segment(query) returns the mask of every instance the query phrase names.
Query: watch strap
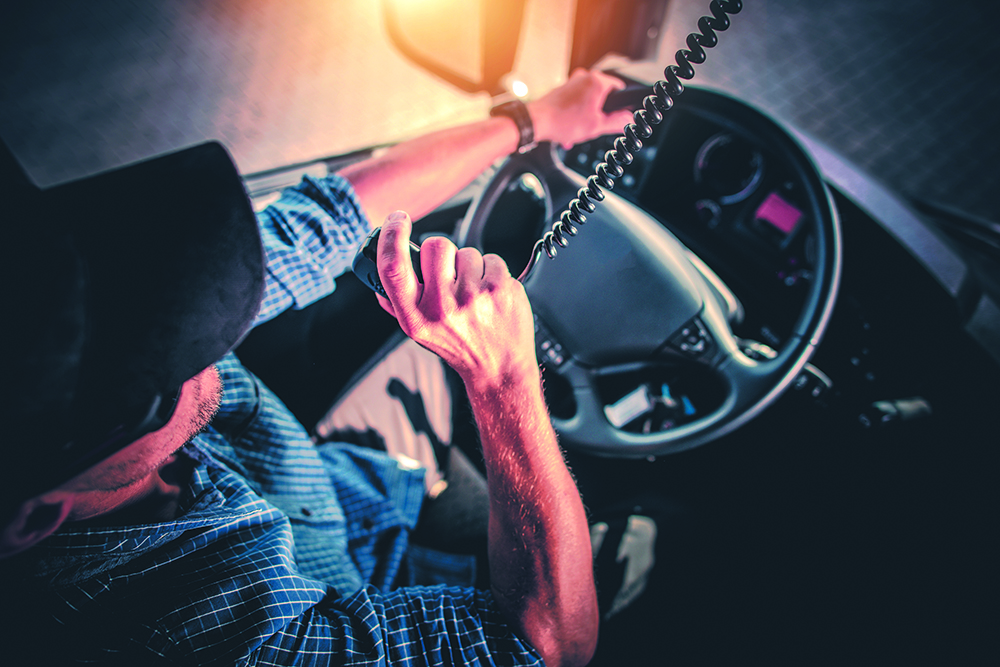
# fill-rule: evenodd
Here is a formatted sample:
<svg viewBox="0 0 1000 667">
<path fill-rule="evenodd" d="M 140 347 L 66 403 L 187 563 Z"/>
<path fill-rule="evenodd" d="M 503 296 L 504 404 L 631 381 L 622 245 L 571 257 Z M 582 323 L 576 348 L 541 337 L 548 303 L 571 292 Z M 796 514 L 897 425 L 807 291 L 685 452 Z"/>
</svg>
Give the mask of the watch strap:
<svg viewBox="0 0 1000 667">
<path fill-rule="evenodd" d="M 535 144 L 534 129 L 532 120 L 525 104 L 519 100 L 512 100 L 493 107 L 490 112 L 491 117 L 504 116 L 513 119 L 519 133 L 518 152 L 523 153 L 532 148 Z"/>
</svg>

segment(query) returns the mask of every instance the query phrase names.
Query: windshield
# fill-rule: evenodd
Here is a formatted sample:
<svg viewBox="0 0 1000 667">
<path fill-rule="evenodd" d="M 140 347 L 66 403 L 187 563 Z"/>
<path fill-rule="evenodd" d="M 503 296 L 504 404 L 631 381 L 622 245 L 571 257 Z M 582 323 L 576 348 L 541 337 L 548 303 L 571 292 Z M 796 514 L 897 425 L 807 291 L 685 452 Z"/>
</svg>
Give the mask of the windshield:
<svg viewBox="0 0 1000 667">
<path fill-rule="evenodd" d="M 295 3 L 174 0 L 155 4 L 97 0 L 86 3 L 59 2 L 45 9 L 25 3 L 0 48 L 0 126 L 3 136 L 37 184 L 45 187 L 213 138 L 227 146 L 246 175 L 405 139 L 431 129 L 486 116 L 492 103 L 488 95 L 462 92 L 405 60 L 388 42 L 378 1 L 370 0 L 310 0 Z M 528 2 L 516 68 L 530 90 L 544 92 L 566 78 L 574 1 Z"/>
<path fill-rule="evenodd" d="M 492 102 L 487 95 L 461 92 L 405 60 L 388 42 L 377 0 L 234 1 L 169 0 L 157 3 L 99 0 L 83 3 L 58 0 L 52 3 L 22 3 L 4 19 L 8 28 L 0 46 L 0 132 L 29 173 L 42 187 L 215 138 L 228 146 L 245 175 L 395 141 L 444 125 L 485 116 Z M 945 205 L 987 220 L 1000 220 L 1000 193 L 991 185 L 1000 179 L 1000 115 L 995 113 L 1000 92 L 1000 33 L 987 29 L 986 4 L 972 0 L 927 0 L 905 6 L 867 2 L 805 3 L 794 0 L 748 1 L 692 82 L 724 90 L 825 143 L 900 194 Z M 576 0 L 528 0 L 514 76 L 526 82 L 530 94 L 543 92 L 566 78 Z M 708 0 L 669 0 L 656 63 L 628 68 L 649 80 L 657 78 L 707 9 Z M 955 44 L 969 44 L 962 58 L 951 57 Z"/>
</svg>

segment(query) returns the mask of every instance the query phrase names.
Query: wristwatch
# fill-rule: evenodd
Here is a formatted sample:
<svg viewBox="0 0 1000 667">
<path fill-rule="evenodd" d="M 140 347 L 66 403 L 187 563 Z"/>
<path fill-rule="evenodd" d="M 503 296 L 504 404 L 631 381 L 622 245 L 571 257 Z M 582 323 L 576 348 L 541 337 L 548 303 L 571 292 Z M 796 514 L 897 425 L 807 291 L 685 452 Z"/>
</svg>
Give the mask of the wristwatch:
<svg viewBox="0 0 1000 667">
<path fill-rule="evenodd" d="M 490 112 L 490 117 L 503 116 L 513 119 L 519 133 L 519 140 L 517 149 L 518 153 L 525 153 L 536 145 L 533 123 L 525 104 L 519 100 L 512 100 L 493 107 Z"/>
</svg>

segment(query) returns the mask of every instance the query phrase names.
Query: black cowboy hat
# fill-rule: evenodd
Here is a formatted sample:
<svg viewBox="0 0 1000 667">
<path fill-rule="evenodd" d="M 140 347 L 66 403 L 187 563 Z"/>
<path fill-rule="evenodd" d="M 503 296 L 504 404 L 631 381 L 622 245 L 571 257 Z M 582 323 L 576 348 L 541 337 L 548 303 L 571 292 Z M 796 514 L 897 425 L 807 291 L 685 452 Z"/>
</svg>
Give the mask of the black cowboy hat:
<svg viewBox="0 0 1000 667">
<path fill-rule="evenodd" d="M 4 432 L 0 464 L 0 490 L 5 500 L 22 500 L 59 485 L 142 436 L 165 425 L 183 383 L 232 350 L 249 330 L 258 311 L 264 287 L 264 261 L 256 219 L 233 160 L 219 143 L 208 143 L 45 190 L 34 187 L 8 149 L 0 141 L 0 196 L 5 212 L 0 243 L 3 324 L 0 408 Z"/>
</svg>

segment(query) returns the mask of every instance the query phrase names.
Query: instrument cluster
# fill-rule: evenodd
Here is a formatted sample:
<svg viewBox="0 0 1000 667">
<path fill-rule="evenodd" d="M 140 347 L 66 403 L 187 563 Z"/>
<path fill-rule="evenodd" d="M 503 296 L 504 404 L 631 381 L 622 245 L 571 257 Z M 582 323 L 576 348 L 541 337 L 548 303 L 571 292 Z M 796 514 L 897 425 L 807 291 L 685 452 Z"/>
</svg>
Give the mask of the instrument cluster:
<svg viewBox="0 0 1000 667">
<path fill-rule="evenodd" d="M 792 325 L 792 314 L 800 312 L 807 285 L 813 276 L 814 250 L 807 228 L 805 189 L 792 166 L 784 164 L 765 142 L 733 118 L 692 112 L 677 107 L 654 132 L 652 143 L 644 147 L 616 184 L 615 193 L 639 205 L 656 218 L 715 271 L 744 302 L 754 303 L 746 312 L 755 314 L 742 328 L 745 335 L 776 347 L 782 343 Z M 562 154 L 564 165 L 587 177 L 613 146 L 611 135 L 576 146 Z"/>
</svg>

